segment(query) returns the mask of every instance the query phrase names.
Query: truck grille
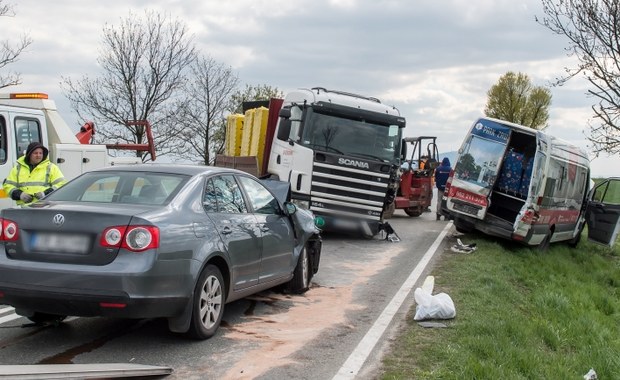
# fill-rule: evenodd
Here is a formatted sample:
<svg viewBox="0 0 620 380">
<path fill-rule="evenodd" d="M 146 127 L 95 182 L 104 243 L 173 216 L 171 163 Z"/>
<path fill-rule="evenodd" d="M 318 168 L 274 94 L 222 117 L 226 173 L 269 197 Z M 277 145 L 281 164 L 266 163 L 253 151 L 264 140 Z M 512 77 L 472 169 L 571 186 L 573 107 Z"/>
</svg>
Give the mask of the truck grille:
<svg viewBox="0 0 620 380">
<path fill-rule="evenodd" d="M 311 188 L 311 196 L 310 209 L 317 214 L 358 218 L 380 221 L 389 181 L 389 167 L 385 164 L 370 164 L 370 170 L 358 169 L 325 162 L 318 162 L 314 161 Z M 387 171 L 381 173 L 380 168 Z"/>
</svg>

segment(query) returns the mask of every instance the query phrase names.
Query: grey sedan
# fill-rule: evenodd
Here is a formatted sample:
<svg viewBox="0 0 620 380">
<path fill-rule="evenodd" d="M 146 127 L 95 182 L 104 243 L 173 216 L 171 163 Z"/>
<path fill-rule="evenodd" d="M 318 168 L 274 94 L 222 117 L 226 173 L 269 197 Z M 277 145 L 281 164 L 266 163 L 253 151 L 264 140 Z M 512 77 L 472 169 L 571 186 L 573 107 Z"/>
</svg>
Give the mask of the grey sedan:
<svg viewBox="0 0 620 380">
<path fill-rule="evenodd" d="M 286 199 L 288 184 L 277 181 L 260 181 L 251 175 L 231 169 L 188 165 L 137 165 L 106 168 L 84 174 L 29 207 L 4 209 L 1 213 L 0 250 L 0 303 L 14 306 L 17 313 L 39 323 L 62 320 L 67 316 L 102 316 L 128 318 L 167 318 L 170 330 L 205 339 L 214 335 L 221 321 L 225 304 L 263 290 L 281 285 L 290 292 L 301 293 L 308 289 L 311 277 L 318 271 L 321 248 L 321 237 L 310 212 L 296 207 Z"/>
</svg>

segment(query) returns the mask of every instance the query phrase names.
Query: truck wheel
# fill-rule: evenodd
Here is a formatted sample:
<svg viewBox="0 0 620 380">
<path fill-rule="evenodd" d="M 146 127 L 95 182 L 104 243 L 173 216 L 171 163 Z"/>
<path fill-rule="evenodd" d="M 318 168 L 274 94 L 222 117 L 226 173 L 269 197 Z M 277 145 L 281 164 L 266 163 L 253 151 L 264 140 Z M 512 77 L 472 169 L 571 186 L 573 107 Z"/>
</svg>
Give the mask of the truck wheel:
<svg viewBox="0 0 620 380">
<path fill-rule="evenodd" d="M 215 265 L 207 265 L 202 272 L 197 283 L 194 293 L 191 322 L 188 334 L 194 338 L 203 340 L 212 337 L 219 327 L 224 311 L 226 292 L 226 286 L 220 271 Z"/>
<path fill-rule="evenodd" d="M 403 209 L 407 215 L 411 217 L 419 217 L 421 214 L 422 213 L 419 208 L 410 207 L 410 208 Z"/>
<path fill-rule="evenodd" d="M 383 213 L 383 217 L 384 219 L 388 219 L 392 218 L 395 211 L 395 203 L 393 202 L 391 203 L 390 203 Z"/>
</svg>

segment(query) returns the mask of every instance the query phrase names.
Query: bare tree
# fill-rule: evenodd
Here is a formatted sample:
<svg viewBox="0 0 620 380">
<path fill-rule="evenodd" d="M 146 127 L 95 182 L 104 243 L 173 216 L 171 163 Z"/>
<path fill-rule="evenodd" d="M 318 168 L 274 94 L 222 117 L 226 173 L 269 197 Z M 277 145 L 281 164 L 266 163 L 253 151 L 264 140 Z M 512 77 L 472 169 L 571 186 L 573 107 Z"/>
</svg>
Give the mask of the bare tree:
<svg viewBox="0 0 620 380">
<path fill-rule="evenodd" d="M 192 66 L 192 80 L 187 82 L 186 89 L 186 99 L 179 105 L 178 124 L 184 127 L 179 135 L 185 148 L 180 150 L 177 155 L 182 158 L 190 161 L 210 165 L 214 163 L 215 155 L 222 150 L 225 140 L 225 130 L 226 126 L 225 115 L 231 94 L 236 90 L 239 80 L 230 67 L 218 62 L 211 58 L 200 57 Z"/>
<path fill-rule="evenodd" d="M 542 0 L 543 10 L 546 16 L 536 21 L 554 33 L 568 38 L 568 55 L 577 58 L 578 66 L 566 69 L 566 75 L 555 81 L 558 86 L 576 76 L 581 75 L 594 87 L 587 92 L 597 103 L 593 105 L 594 119 L 601 123 L 590 124 L 590 134 L 587 139 L 592 143 L 594 153 L 607 152 L 614 155 L 620 151 L 620 4 L 617 0 Z"/>
<path fill-rule="evenodd" d="M 27 35 L 22 35 L 18 43 L 14 44 L 10 43 L 9 40 L 0 41 L 0 69 L 1 69 L 17 61 L 21 53 L 32 43 L 32 39 Z M 8 73 L 0 75 L 0 88 L 3 88 L 21 84 L 21 74 L 17 72 L 8 72 Z M 13 17 L 15 14 L 12 6 L 4 2 L 4 0 L 0 0 L 0 16 Z"/>
<path fill-rule="evenodd" d="M 522 73 L 506 72 L 498 81 L 487 93 L 487 101 L 485 112 L 486 116 L 497 118 L 529 127 L 535 129 L 542 129 L 546 128 L 549 115 L 549 109 L 552 97 L 549 89 L 538 86 L 533 86 L 528 75 Z"/>
<path fill-rule="evenodd" d="M 80 117 L 92 116 L 97 126 L 96 142 L 140 144 L 147 143 L 144 127 L 140 125 L 128 127 L 124 124 L 129 120 L 148 120 L 153 128 L 155 146 L 158 156 L 167 155 L 177 152 L 178 147 L 171 144 L 179 131 L 170 124 L 171 116 L 177 112 L 178 99 L 185 85 L 187 71 L 195 58 L 195 50 L 192 37 L 188 34 L 186 25 L 178 20 L 172 20 L 169 16 L 146 10 L 143 19 L 131 14 L 116 26 L 106 24 L 103 29 L 103 42 L 98 62 L 102 70 L 101 76 L 94 78 L 85 76 L 75 81 L 70 78 L 64 78 L 61 84 L 64 93 Z M 135 153 L 146 162 L 151 158 L 143 152 Z"/>
</svg>

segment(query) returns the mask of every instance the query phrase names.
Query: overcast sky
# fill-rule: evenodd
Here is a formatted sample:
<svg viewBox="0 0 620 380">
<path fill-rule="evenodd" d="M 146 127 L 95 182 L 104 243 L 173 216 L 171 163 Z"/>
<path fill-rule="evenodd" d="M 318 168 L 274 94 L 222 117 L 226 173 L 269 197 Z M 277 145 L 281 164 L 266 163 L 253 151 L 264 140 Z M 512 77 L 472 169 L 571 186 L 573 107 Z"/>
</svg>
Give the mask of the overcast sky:
<svg viewBox="0 0 620 380">
<path fill-rule="evenodd" d="M 487 91 L 507 71 L 522 72 L 529 75 L 535 85 L 547 85 L 575 63 L 565 55 L 566 41 L 535 22 L 535 16 L 543 17 L 540 0 L 311 0 L 136 0 L 74 1 L 6 0 L 15 5 L 16 17 L 0 19 L 0 37 L 9 39 L 26 32 L 35 40 L 17 63 L 9 67 L 22 73 L 23 84 L 10 90 L 47 92 L 57 102 L 60 112 L 77 131 L 80 124 L 72 112 L 59 86 L 62 77 L 98 76 L 97 58 L 101 48 L 103 24 L 117 25 L 131 13 L 143 16 L 146 9 L 167 13 L 186 22 L 200 52 L 232 67 L 243 84 L 266 84 L 284 91 L 318 86 L 377 97 L 384 103 L 396 106 L 407 121 L 406 136 L 437 135 L 440 153 L 457 150 L 475 118 L 483 114 Z M 548 132 L 587 149 L 588 145 L 584 133 L 591 115 L 592 99 L 586 96 L 587 82 L 575 80 L 562 87 L 551 87 L 552 101 Z M 592 160 L 593 176 L 619 175 L 620 158 L 603 156 Z"/>
</svg>

